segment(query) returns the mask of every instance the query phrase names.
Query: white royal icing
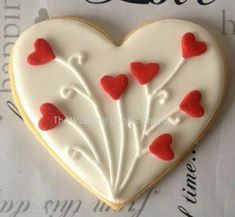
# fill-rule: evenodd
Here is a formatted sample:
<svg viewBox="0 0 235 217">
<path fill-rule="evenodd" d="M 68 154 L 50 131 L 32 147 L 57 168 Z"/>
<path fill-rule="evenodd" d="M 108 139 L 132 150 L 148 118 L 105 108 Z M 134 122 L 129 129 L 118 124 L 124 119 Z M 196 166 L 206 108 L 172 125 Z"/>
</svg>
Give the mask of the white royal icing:
<svg viewBox="0 0 235 217">
<path fill-rule="evenodd" d="M 149 135 L 155 130 L 167 121 L 172 124 L 174 125 L 178 125 L 180 123 L 180 119 L 179 117 L 175 118 L 171 117 L 173 116 L 179 112 L 180 111 L 178 107 L 175 109 L 174 109 L 162 118 L 157 122 L 156 122 L 145 131 L 145 135 Z"/>
<path fill-rule="evenodd" d="M 148 153 L 146 148 L 142 148 L 141 141 L 141 139 L 138 131 L 139 131 L 137 124 L 133 121 L 130 121 L 127 126 L 133 130 L 133 134 L 135 141 L 135 149 L 134 156 L 127 173 L 123 181 L 120 186 L 119 191 L 118 193 L 120 194 L 124 190 L 131 178 L 134 172 L 137 165 L 137 162 L 139 158 Z"/>
<path fill-rule="evenodd" d="M 103 117 L 100 110 L 98 105 L 94 97 L 91 92 L 89 87 L 87 83 L 83 78 L 83 76 L 80 69 L 76 68 L 76 63 L 80 64 L 81 65 L 83 64 L 85 59 L 85 55 L 82 53 L 76 53 L 70 57 L 68 61 L 68 63 L 60 58 L 56 58 L 57 61 L 67 67 L 74 73 L 78 80 L 80 82 L 86 93 L 85 93 L 77 87 L 75 85 L 71 85 L 63 87 L 62 86 L 61 92 L 61 96 L 66 99 L 71 99 L 74 95 L 74 93 L 78 93 L 79 95 L 83 97 L 89 102 L 90 102 L 94 109 L 97 116 L 97 120 L 99 120 L 99 124 L 102 131 L 104 141 L 106 148 L 109 163 L 110 177 L 110 184 L 113 184 L 113 174 L 112 159 L 109 141 L 108 140 L 108 136 L 103 121 Z M 99 163 L 101 163 L 99 158 L 98 157 L 96 149 L 95 151 L 95 146 L 89 137 L 79 125 L 75 124 L 71 121 L 69 121 L 70 124 L 79 131 L 79 132 L 89 146 L 97 161 L 98 159 Z M 122 112 L 120 100 L 119 99 L 118 104 L 120 120 L 122 120 Z M 124 138 L 124 128 L 122 123 L 121 136 L 121 138 L 125 139 Z M 103 177 L 106 179 L 107 181 L 107 177 Z"/>
<path fill-rule="evenodd" d="M 16 90 L 22 107 L 35 129 L 54 153 L 73 174 L 88 185 L 91 190 L 108 201 L 115 203 L 122 203 L 130 199 L 152 182 L 177 161 L 206 128 L 214 114 L 222 96 L 224 85 L 224 65 L 223 58 L 215 41 L 211 35 L 201 27 L 190 22 L 172 19 L 157 21 L 144 26 L 131 35 L 119 46 L 113 45 L 106 36 L 94 28 L 80 21 L 63 19 L 54 19 L 36 24 L 23 33 L 15 44 L 12 67 Z M 106 94 L 100 85 L 100 79 L 105 75 L 115 76 L 119 73 L 126 73 L 128 77 L 128 86 L 121 97 L 116 101 Z M 48 131 L 43 131 L 37 126 L 42 115 L 39 109 L 42 104 L 47 102 L 53 103 L 66 117 L 63 123 Z M 56 56 L 54 60 L 40 66 L 32 66 L 27 61 L 27 56 L 33 52 L 33 44 L 37 38 L 44 38 L 51 46 Z M 165 133 L 173 135 L 174 142 L 171 147 L 174 152 L 174 159 L 170 161 L 164 161 L 149 153 L 148 146 L 159 136 Z M 185 96 L 192 90 L 199 90 L 202 94 L 202 104 L 206 110 L 202 118 L 192 118 L 180 110 L 179 104 Z M 161 67 L 160 72 L 148 84 L 140 85 L 129 70 L 130 63 L 138 61 L 144 63 L 159 63 Z M 188 32 L 193 32 L 198 40 L 204 41 L 208 47 L 207 52 L 197 57 L 183 59 L 181 52 L 181 40 L 183 35 Z"/>
<path fill-rule="evenodd" d="M 121 139 L 120 142 L 120 146 L 119 157 L 118 155 L 119 160 L 117 170 L 117 175 L 115 183 L 115 188 L 118 188 L 119 186 L 120 181 L 122 173 L 124 162 L 124 158 L 125 144 L 126 140 L 125 136 L 125 126 L 123 110 L 122 101 L 120 98 L 117 102 L 118 110 L 119 119 L 120 125 L 120 135 Z"/>
</svg>

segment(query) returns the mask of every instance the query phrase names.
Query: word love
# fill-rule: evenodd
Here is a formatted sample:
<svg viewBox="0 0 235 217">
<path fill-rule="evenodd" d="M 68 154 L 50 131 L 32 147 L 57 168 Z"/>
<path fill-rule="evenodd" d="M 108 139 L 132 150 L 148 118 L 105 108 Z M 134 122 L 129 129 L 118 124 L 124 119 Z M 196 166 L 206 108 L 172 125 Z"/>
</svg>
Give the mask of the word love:
<svg viewBox="0 0 235 217">
<path fill-rule="evenodd" d="M 168 1 L 166 0 L 120 0 L 122 1 L 130 3 L 141 4 L 154 4 L 159 5 L 166 2 L 169 2 L 169 0 Z M 101 4 L 110 2 L 113 0 L 85 0 L 89 3 L 94 4 Z M 211 4 L 216 1 L 214 0 L 195 0 L 199 3 L 197 4 L 203 5 L 207 5 Z M 175 4 L 177 5 L 181 5 L 187 3 L 185 2 L 190 2 L 187 0 L 175 0 Z"/>
</svg>

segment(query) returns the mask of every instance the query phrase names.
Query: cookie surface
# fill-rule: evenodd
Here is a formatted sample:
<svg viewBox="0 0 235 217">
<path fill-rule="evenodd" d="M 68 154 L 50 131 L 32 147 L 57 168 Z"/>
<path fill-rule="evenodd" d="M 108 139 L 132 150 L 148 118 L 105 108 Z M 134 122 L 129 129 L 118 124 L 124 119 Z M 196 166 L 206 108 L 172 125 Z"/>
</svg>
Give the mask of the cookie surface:
<svg viewBox="0 0 235 217">
<path fill-rule="evenodd" d="M 34 25 L 23 33 L 16 43 L 11 58 L 11 77 L 14 99 L 26 123 L 41 142 L 69 173 L 98 197 L 115 209 L 119 209 L 142 193 L 154 184 L 164 175 L 191 149 L 193 144 L 204 134 L 219 107 L 224 92 L 225 68 L 223 58 L 219 49 L 214 39 L 208 32 L 198 25 L 186 21 L 173 19 L 156 21 L 143 26 L 130 34 L 122 44 L 118 46 L 111 42 L 105 34 L 96 28 L 80 20 L 60 18 L 50 20 Z"/>
</svg>

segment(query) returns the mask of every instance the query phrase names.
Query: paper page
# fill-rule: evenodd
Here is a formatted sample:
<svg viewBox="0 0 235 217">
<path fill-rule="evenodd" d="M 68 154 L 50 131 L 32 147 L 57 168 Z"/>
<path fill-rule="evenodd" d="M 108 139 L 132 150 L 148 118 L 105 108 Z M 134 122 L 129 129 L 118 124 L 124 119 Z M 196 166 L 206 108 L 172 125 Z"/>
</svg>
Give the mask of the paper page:
<svg viewBox="0 0 235 217">
<path fill-rule="evenodd" d="M 179 5 L 179 0 L 151 1 L 160 4 L 139 4 L 118 0 L 111 0 L 104 3 L 100 0 L 72 0 L 68 1 L 62 0 L 0 0 L 0 97 L 0 217 L 97 217 L 101 216 L 128 217 L 180 217 L 184 216 L 203 217 L 235 217 L 235 99 L 235 7 L 234 0 L 189 0 Z M 10 50 L 19 35 L 27 28 L 34 24 L 49 18 L 62 16 L 78 16 L 89 20 L 101 26 L 118 42 L 131 30 L 146 21 L 151 20 L 169 18 L 180 18 L 195 22 L 203 26 L 215 36 L 223 49 L 228 63 L 228 86 L 226 96 L 217 120 L 206 135 L 178 166 L 168 175 L 161 180 L 156 186 L 134 202 L 127 206 L 121 211 L 115 212 L 98 200 L 64 171 L 39 143 L 30 132 L 20 117 L 11 96 L 8 69 L 8 59 Z"/>
</svg>

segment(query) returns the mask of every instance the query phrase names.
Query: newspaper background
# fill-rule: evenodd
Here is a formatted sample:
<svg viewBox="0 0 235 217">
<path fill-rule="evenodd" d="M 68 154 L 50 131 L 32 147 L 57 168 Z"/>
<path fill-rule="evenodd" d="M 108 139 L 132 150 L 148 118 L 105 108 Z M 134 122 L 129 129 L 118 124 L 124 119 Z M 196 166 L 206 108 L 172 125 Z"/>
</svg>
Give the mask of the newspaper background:
<svg viewBox="0 0 235 217">
<path fill-rule="evenodd" d="M 200 5 L 197 0 L 189 0 L 181 5 L 176 5 L 174 1 L 167 0 L 163 3 L 158 5 L 151 4 L 137 4 L 129 3 L 119 0 L 115 0 L 102 4 L 92 4 L 84 0 L 0 0 L 0 95 L 0 217 L 14 217 L 18 216 L 29 217 L 104 217 L 108 216 L 121 217 L 176 217 L 181 216 L 212 217 L 235 217 L 235 101 L 235 63 L 234 59 L 235 49 L 235 5 L 234 0 L 217 0 L 206 6 Z M 186 19 L 197 23 L 205 27 L 213 34 L 224 49 L 228 64 L 228 71 L 229 75 L 227 93 L 221 112 L 216 121 L 207 134 L 194 150 L 166 177 L 142 197 L 119 212 L 114 212 L 80 186 L 77 182 L 66 173 L 46 151 L 33 136 L 18 116 L 12 100 L 9 86 L 8 61 L 9 52 L 19 34 L 34 23 L 56 16 L 79 16 L 94 22 L 103 27 L 117 42 L 130 30 L 148 20 L 172 17 Z M 195 178 L 194 190 L 188 188 L 187 181 L 189 174 Z M 195 194 L 193 203 L 186 199 L 191 195 L 187 191 Z M 194 167 L 193 173 L 189 168 Z"/>
</svg>

